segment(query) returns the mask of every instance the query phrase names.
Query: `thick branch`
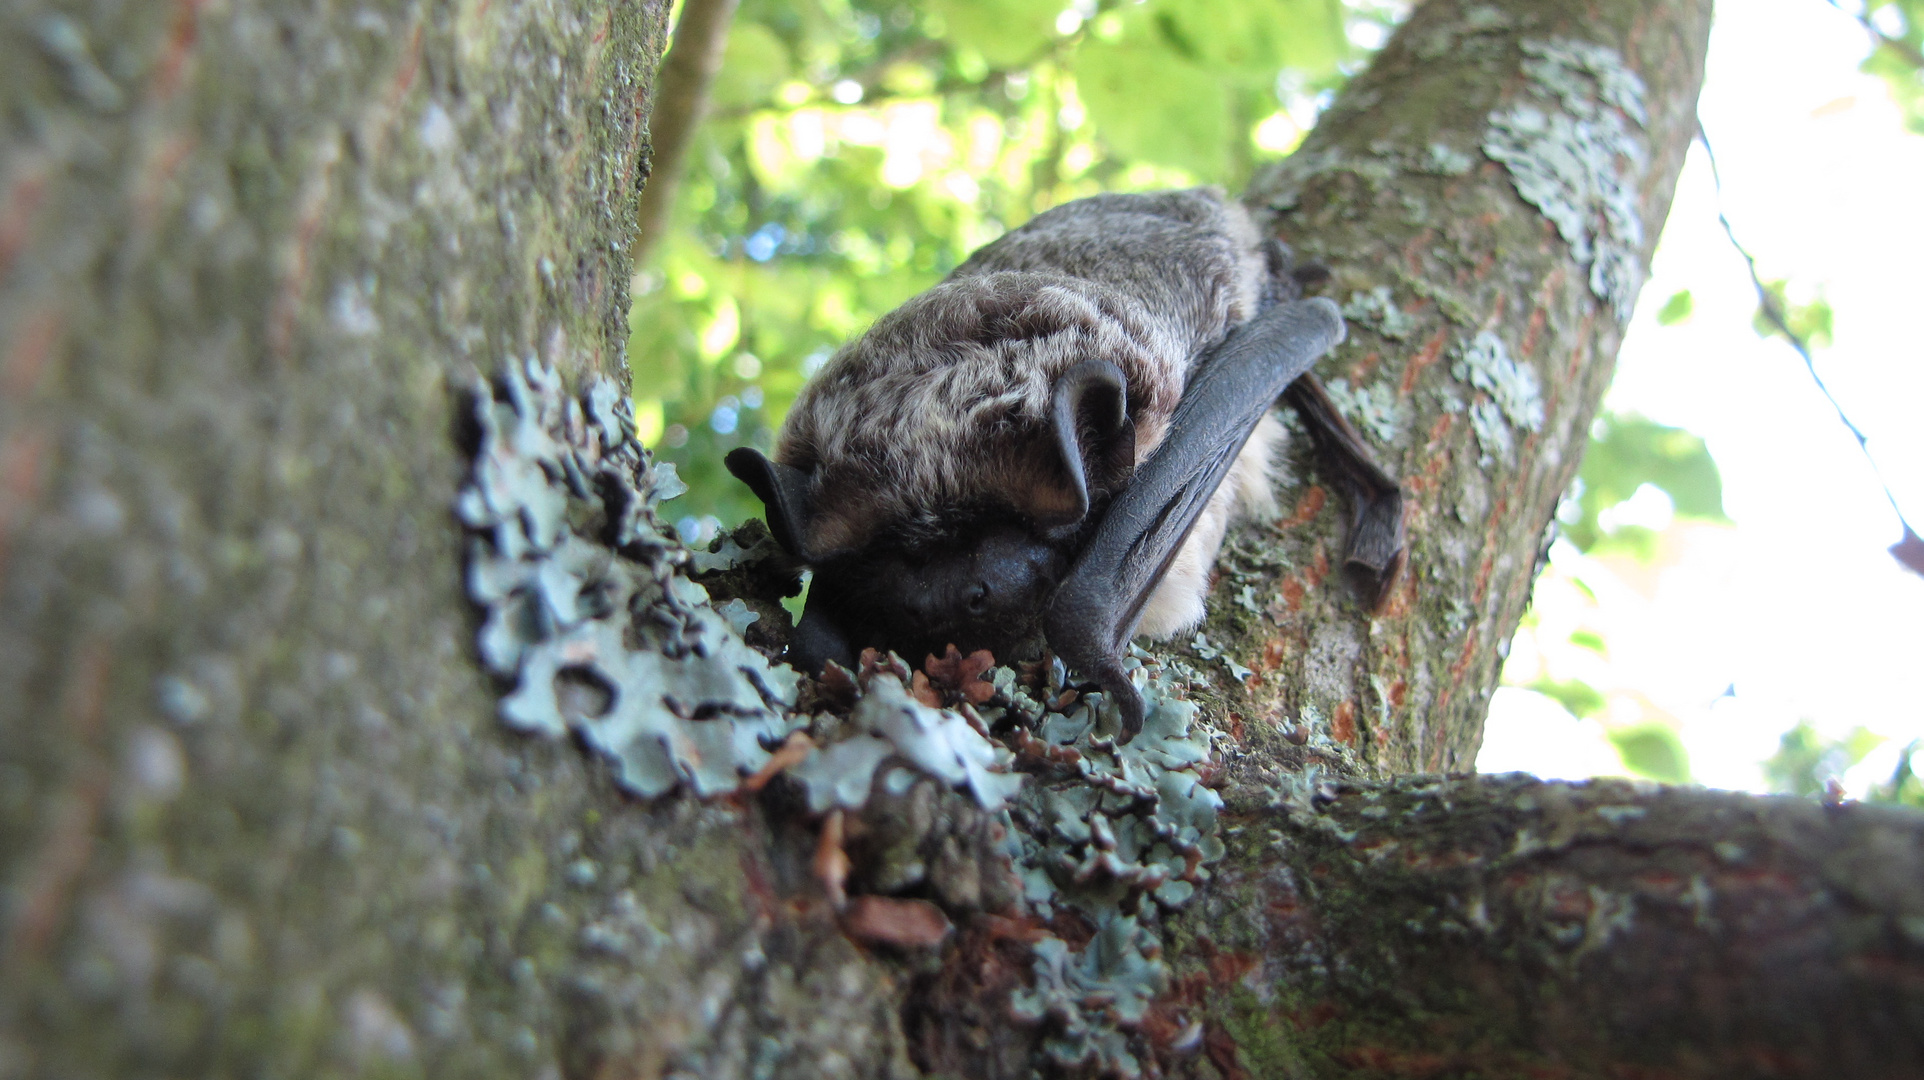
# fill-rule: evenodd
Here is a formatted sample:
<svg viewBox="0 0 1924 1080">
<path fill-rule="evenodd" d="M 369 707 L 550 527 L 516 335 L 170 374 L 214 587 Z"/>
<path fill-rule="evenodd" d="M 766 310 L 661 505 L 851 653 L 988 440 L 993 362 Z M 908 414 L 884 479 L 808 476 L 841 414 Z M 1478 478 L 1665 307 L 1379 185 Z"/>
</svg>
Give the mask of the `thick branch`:
<svg viewBox="0 0 1924 1080">
<path fill-rule="evenodd" d="M 1273 808 L 1240 816 L 1232 826 L 1231 852 L 1209 896 L 1178 919 L 1184 993 L 1209 1004 L 1228 1036 L 1212 1044 L 1257 1076 L 1789 1077 L 1842 1078 L 1915 1076 L 1924 1070 L 1924 814 L 1895 809 L 1599 781 L 1575 786 L 1506 777 L 1408 777 L 1384 786 L 1298 786 Z"/>
<path fill-rule="evenodd" d="M 1352 335 L 1317 371 L 1405 489 L 1408 567 L 1377 610 L 1365 610 L 1332 571 L 1349 525 L 1347 503 L 1303 455 L 1280 522 L 1234 537 L 1224 560 L 1209 636 L 1258 675 L 1221 705 L 1249 720 L 1257 759 L 1289 758 L 1279 733 L 1303 722 L 1327 761 L 1367 773 L 1471 769 L 1504 647 L 1525 607 L 1554 508 L 1574 475 L 1691 137 L 1709 24 L 1709 0 L 1434 0 L 1419 7 L 1375 61 L 1348 86 L 1301 150 L 1256 178 L 1245 197 L 1304 258 L 1330 267 L 1328 294 L 1344 304 Z"/>
<path fill-rule="evenodd" d="M 690 143 L 708 108 L 711 84 L 721 65 L 731 23 L 739 0 L 686 0 L 674 33 L 673 42 L 659 72 L 655 105 L 649 119 L 650 172 L 640 196 L 637 241 L 631 254 L 633 265 L 640 267 L 666 231 Z"/>
</svg>

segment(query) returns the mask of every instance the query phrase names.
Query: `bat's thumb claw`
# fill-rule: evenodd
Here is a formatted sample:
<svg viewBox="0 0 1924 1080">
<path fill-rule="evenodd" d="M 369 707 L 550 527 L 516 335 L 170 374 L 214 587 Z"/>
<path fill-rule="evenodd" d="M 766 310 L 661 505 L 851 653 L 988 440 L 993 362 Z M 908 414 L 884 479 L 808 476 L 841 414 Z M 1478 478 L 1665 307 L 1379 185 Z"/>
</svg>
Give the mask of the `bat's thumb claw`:
<svg viewBox="0 0 1924 1080">
<path fill-rule="evenodd" d="M 1146 712 L 1145 702 L 1141 694 L 1132 683 L 1125 678 L 1119 685 L 1106 688 L 1115 696 L 1121 719 L 1121 743 L 1128 743 L 1140 732 L 1144 724 Z"/>
</svg>

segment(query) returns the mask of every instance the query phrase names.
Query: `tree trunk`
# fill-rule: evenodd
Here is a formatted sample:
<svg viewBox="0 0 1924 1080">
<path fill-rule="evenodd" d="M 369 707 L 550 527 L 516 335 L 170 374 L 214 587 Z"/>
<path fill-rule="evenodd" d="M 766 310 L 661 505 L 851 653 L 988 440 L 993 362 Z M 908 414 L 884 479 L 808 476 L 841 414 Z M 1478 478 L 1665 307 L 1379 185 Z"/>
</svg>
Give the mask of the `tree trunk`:
<svg viewBox="0 0 1924 1080">
<path fill-rule="evenodd" d="M 299 1075 L 789 1076 L 1030 1075 L 1032 1053 L 1060 1018 L 1017 1023 L 1011 997 L 1041 978 L 1032 915 L 944 897 L 958 930 L 937 953 L 861 913 L 934 909 L 828 901 L 838 852 L 780 783 L 764 797 L 634 799 L 580 745 L 507 731 L 463 583 L 466 522 L 475 376 L 539 360 L 572 385 L 619 370 L 645 123 L 668 3 L 495 5 L 332 10 L 232 4 L 100 5 L 77 17 L 29 2 L 0 46 L 6 125 L 0 167 L 0 783 L 0 1076 Z M 1354 336 L 1324 372 L 1410 492 L 1411 563 L 1381 612 L 1363 612 L 1328 567 L 1344 531 L 1338 499 L 1304 480 L 1283 523 L 1234 542 L 1208 634 L 1256 674 L 1197 695 L 1218 744 L 1226 852 L 1194 900 L 1162 917 L 1147 1015 L 1106 1029 L 1112 1070 L 1199 1076 L 1683 1075 L 1902 1076 L 1924 1062 L 1924 830 L 1914 815 L 1618 785 L 1382 776 L 1470 767 L 1501 647 L 1522 610 L 1550 512 L 1572 473 L 1690 134 L 1708 16 L 1707 0 L 1428 0 L 1303 150 L 1250 190 L 1300 252 L 1331 266 Z M 636 577 L 665 585 L 686 559 L 671 552 Z"/>
<path fill-rule="evenodd" d="M 494 718 L 498 690 L 473 659 L 476 618 L 461 589 L 462 531 L 451 510 L 467 465 L 457 437 L 467 382 L 512 360 L 542 358 L 575 379 L 624 372 L 628 266 L 655 66 L 664 46 L 668 2 L 303 5 L 235 3 L 24 5 L 0 40 L 6 119 L 0 198 L 4 612 L 0 627 L 0 849 L 6 892 L 0 1076 L 593 1075 L 727 1075 L 777 1061 L 792 1075 L 885 1075 L 901 1055 L 887 972 L 867 966 L 837 931 L 774 907 L 768 827 L 728 804 L 628 801 L 575 747 L 516 738 Z"/>
</svg>

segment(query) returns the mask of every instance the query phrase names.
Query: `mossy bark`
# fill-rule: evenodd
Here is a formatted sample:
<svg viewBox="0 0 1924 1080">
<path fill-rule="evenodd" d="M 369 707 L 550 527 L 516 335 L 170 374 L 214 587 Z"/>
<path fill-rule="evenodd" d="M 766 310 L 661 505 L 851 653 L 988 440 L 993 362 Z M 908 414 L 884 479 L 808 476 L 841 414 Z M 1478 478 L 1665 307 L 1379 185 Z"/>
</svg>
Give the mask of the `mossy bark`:
<svg viewBox="0 0 1924 1080">
<path fill-rule="evenodd" d="M 589 1075 L 888 1075 L 902 1059 L 887 974 L 866 966 L 830 922 L 779 906 L 785 872 L 755 814 L 729 805 L 627 801 L 575 747 L 512 737 L 494 716 L 498 691 L 476 665 L 453 496 L 464 475 L 461 386 L 505 363 L 540 357 L 573 381 L 597 371 L 625 378 L 627 258 L 668 1 L 311 5 L 239 0 L 230 4 L 14 4 L 0 39 L 0 461 L 0 861 L 6 950 L 0 974 L 0 1076 Z"/>
<path fill-rule="evenodd" d="M 1217 1075 L 1263 1077 L 1851 1078 L 1917 1076 L 1924 1047 L 1924 816 L 1891 807 L 1846 806 L 1610 781 L 1566 786 L 1513 777 L 1406 777 L 1384 785 L 1304 784 L 1279 804 L 1231 815 L 1228 855 L 1211 890 L 1176 920 L 1177 987 L 1163 1007 L 1211 1017 L 1205 1053 Z"/>
</svg>

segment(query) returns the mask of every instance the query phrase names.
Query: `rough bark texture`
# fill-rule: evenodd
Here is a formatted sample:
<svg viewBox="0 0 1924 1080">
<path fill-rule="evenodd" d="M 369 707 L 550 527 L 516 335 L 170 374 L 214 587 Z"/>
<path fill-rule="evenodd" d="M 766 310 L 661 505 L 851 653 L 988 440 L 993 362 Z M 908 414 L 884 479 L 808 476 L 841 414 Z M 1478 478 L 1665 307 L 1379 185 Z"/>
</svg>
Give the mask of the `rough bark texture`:
<svg viewBox="0 0 1924 1080">
<path fill-rule="evenodd" d="M 654 66 L 664 44 L 667 2 L 290 4 L 15 4 L 0 40 L 5 143 L 0 146 L 0 551 L 0 858 L 6 951 L 0 978 L 0 1076 L 575 1075 L 882 1075 L 899 1059 L 886 983 L 826 921 L 774 916 L 768 843 L 752 816 L 725 805 L 626 802 L 575 748 L 512 738 L 494 717 L 496 691 L 473 661 L 474 617 L 461 591 L 460 530 L 449 509 L 466 466 L 457 435 L 463 381 L 514 359 L 541 356 L 573 379 L 623 370 L 628 262 Z"/>
<path fill-rule="evenodd" d="M 1510 777 L 1405 777 L 1387 786 L 1300 785 L 1279 805 L 1232 816 L 1230 852 L 1212 890 L 1177 920 L 1181 974 L 1165 1008 L 1207 1013 L 1219 1023 L 1204 1046 L 1224 1074 L 1273 1077 L 1916 1077 L 1924 1059 L 1924 818 L 1906 811 L 1604 781 L 1574 787 Z"/>
<path fill-rule="evenodd" d="M 1257 177 L 1245 197 L 1253 206 L 1272 208 L 1281 237 L 1334 272 L 1326 293 L 1345 305 L 1351 339 L 1317 369 L 1358 400 L 1350 412 L 1408 493 L 1409 566 L 1379 611 L 1363 613 L 1332 567 L 1347 525 L 1347 508 L 1302 456 L 1297 486 L 1279 492 L 1286 517 L 1277 527 L 1246 530 L 1232 547 L 1215 603 L 1211 637 L 1257 674 L 1247 698 L 1226 703 L 1249 720 L 1263 751 L 1284 749 L 1275 732 L 1301 721 L 1340 767 L 1377 773 L 1472 770 L 1485 712 L 1508 640 L 1525 608 L 1554 507 L 1574 476 L 1629 313 L 1613 304 L 1640 285 L 1691 136 L 1710 16 L 1709 2 L 1523 0 L 1497 4 L 1433 0 L 1418 10 L 1291 158 Z M 1565 53 L 1607 47 L 1643 85 L 1644 124 L 1606 105 L 1593 127 L 1615 124 L 1647 161 L 1617 159 L 1582 177 L 1606 196 L 1615 184 L 1642 234 L 1611 246 L 1597 205 L 1575 207 L 1596 258 L 1583 260 L 1544 210 L 1520 197 L 1516 175 L 1488 153 L 1495 115 L 1521 106 L 1570 116 L 1542 54 L 1545 43 Z M 1592 287 L 1592 267 L 1608 254 L 1631 260 L 1636 277 L 1605 297 Z M 1490 378 L 1507 362 L 1522 372 L 1523 384 Z M 1541 420 L 1529 425 L 1532 395 Z"/>
<path fill-rule="evenodd" d="M 577 747 L 507 734 L 475 655 L 453 500 L 466 471 L 461 386 L 509 360 L 544 359 L 570 380 L 619 369 L 643 128 L 667 3 L 388 4 L 345 9 L 235 3 L 16 5 L 0 45 L 0 714 L 0 1076 L 891 1076 L 955 1062 L 988 1063 L 966 1074 L 1027 1076 L 1037 1032 L 1011 1024 L 1007 1000 L 1032 974 L 1021 920 L 967 914 L 943 952 L 862 950 L 842 935 L 811 869 L 816 829 L 779 789 L 762 801 L 627 800 Z M 1286 523 L 1235 542 L 1210 633 L 1258 670 L 1247 686 L 1205 696 L 1205 724 L 1226 734 L 1230 851 L 1209 891 L 1160 926 L 1177 979 L 1130 1044 L 1163 1072 L 1197 1076 L 1916 1075 L 1923 909 L 1917 818 L 1652 789 L 1408 778 L 1386 788 L 1323 786 L 1316 777 L 1468 767 L 1498 656 L 1525 600 L 1543 526 L 1572 469 L 1621 330 L 1612 286 L 1517 189 L 1530 124 L 1492 143 L 1493 116 L 1521 101 L 1582 112 L 1560 94 L 1624 94 L 1619 68 L 1642 77 L 1648 124 L 1616 129 L 1595 106 L 1578 148 L 1642 138 L 1649 151 L 1627 203 L 1643 238 L 1611 249 L 1646 258 L 1688 137 L 1708 3 L 1429 0 L 1298 157 L 1251 193 L 1352 302 L 1353 344 L 1329 366 L 1411 489 L 1413 552 L 1403 583 L 1373 619 L 1329 579 L 1344 523 L 1320 484 L 1298 483 Z M 1538 374 L 1537 416 L 1519 362 Z"/>
</svg>

